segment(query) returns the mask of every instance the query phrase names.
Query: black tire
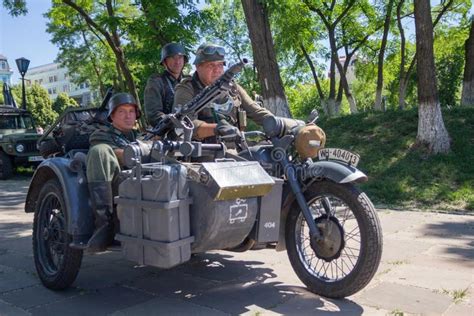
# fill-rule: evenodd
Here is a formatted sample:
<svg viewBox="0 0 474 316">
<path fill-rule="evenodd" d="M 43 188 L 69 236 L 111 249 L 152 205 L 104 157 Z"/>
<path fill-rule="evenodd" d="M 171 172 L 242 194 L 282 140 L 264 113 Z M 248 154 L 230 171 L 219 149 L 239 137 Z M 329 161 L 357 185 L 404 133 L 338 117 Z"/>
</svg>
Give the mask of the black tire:
<svg viewBox="0 0 474 316">
<path fill-rule="evenodd" d="M 62 150 L 61 146 L 57 144 L 56 140 L 52 139 L 48 139 L 43 141 L 39 144 L 39 151 L 43 158 L 46 158 L 53 154 L 57 153 L 62 151 Z"/>
<path fill-rule="evenodd" d="M 33 231 L 33 249 L 35 265 L 38 275 L 42 283 L 48 288 L 54 290 L 60 290 L 69 287 L 75 280 L 79 271 L 82 261 L 83 251 L 68 247 L 71 241 L 71 237 L 67 232 L 67 207 L 64 201 L 63 195 L 60 184 L 55 178 L 45 183 L 39 194 L 37 205 L 34 216 Z"/>
<path fill-rule="evenodd" d="M 338 184 L 328 181 L 321 181 L 313 184 L 305 191 L 305 196 L 317 226 L 325 236 L 327 231 L 331 231 L 331 242 L 311 246 L 309 240 L 309 229 L 302 213 L 297 204 L 293 206 L 287 218 L 285 233 L 287 251 L 292 267 L 301 281 L 307 286 L 310 291 L 319 295 L 331 298 L 341 298 L 349 296 L 363 289 L 370 281 L 376 272 L 380 262 L 382 253 L 382 234 L 380 222 L 374 207 L 367 195 L 351 184 Z M 329 218 L 325 210 L 324 203 L 332 211 Z M 325 232 L 324 227 L 329 227 Z"/>
<path fill-rule="evenodd" d="M 9 155 L 2 151 L 0 151 L 0 180 L 5 180 L 9 178 L 13 175 L 13 170 L 14 172 L 12 161 Z"/>
</svg>

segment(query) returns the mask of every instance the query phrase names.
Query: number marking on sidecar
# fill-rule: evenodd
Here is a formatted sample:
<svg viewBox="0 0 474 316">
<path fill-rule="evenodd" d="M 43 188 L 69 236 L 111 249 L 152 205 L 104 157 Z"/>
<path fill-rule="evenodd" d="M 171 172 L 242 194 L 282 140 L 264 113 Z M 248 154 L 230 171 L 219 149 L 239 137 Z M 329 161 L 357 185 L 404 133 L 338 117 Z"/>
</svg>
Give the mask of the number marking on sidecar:
<svg viewBox="0 0 474 316">
<path fill-rule="evenodd" d="M 347 163 L 348 164 L 355 167 L 358 165 L 360 159 L 359 155 L 343 149 L 337 148 L 325 148 L 323 149 L 322 149 L 318 152 L 318 156 L 319 160 L 335 160 Z"/>
</svg>

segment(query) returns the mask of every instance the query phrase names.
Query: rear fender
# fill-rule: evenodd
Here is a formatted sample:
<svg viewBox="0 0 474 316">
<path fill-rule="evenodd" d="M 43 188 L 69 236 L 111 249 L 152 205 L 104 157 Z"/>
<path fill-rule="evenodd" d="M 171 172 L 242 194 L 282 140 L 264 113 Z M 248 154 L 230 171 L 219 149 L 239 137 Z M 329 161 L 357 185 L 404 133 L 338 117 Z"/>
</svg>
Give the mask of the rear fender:
<svg viewBox="0 0 474 316">
<path fill-rule="evenodd" d="M 81 235 L 92 235 L 94 228 L 94 219 L 92 209 L 90 203 L 88 187 L 84 172 L 80 171 L 72 171 L 76 168 L 71 168 L 71 162 L 74 160 L 58 157 L 45 160 L 41 163 L 36 170 L 31 181 L 25 203 L 25 212 L 34 212 L 39 206 L 40 201 L 38 201 L 39 193 L 45 182 L 51 179 L 57 179 L 61 186 L 66 209 L 68 222 L 67 229 L 69 234 L 78 236 Z"/>
</svg>

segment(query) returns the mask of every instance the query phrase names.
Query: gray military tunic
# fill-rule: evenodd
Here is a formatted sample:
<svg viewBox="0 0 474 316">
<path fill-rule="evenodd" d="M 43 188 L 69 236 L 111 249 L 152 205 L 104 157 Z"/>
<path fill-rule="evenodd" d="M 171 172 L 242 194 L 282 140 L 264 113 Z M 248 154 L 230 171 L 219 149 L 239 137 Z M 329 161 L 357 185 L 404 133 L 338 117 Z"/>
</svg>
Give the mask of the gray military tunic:
<svg viewBox="0 0 474 316">
<path fill-rule="evenodd" d="M 224 117 L 221 115 L 215 115 L 211 109 L 207 108 L 200 112 L 197 117 L 192 117 L 194 126 L 194 135 L 196 132 L 198 127 L 204 123 L 218 123 L 219 120 L 224 119 L 233 125 L 238 127 L 238 113 L 239 109 L 245 111 L 248 117 L 260 125 L 266 117 L 274 115 L 271 112 L 264 108 L 259 106 L 247 93 L 241 86 L 235 83 L 234 88 L 230 92 L 230 96 L 233 100 L 234 104 L 234 108 L 230 114 Z M 183 79 L 176 87 L 175 91 L 175 95 L 173 108 L 175 109 L 187 103 L 195 97 L 201 90 L 205 88 L 199 79 L 197 72 L 196 71 L 192 77 Z"/>
<path fill-rule="evenodd" d="M 154 74 L 148 79 L 144 94 L 144 101 L 145 115 L 149 124 L 154 128 L 164 114 L 169 114 L 172 109 L 176 85 L 182 78 L 175 79 L 166 69 L 162 74 Z"/>
</svg>

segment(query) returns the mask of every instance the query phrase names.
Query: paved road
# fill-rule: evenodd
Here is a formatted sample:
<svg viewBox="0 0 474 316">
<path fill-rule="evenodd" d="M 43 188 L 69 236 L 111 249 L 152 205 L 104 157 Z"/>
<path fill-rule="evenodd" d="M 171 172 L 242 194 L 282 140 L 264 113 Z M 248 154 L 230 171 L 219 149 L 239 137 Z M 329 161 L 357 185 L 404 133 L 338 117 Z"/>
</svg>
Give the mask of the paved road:
<svg viewBox="0 0 474 316">
<path fill-rule="evenodd" d="M 16 179 L 0 182 L 0 315 L 100 315 L 171 315 L 182 314 L 205 315 L 331 315 L 335 313 L 343 315 L 473 315 L 474 271 L 474 216 L 379 210 L 384 234 L 384 254 L 378 272 L 372 282 L 362 291 L 353 296 L 340 300 L 327 299 L 308 292 L 292 271 L 285 252 L 276 252 L 270 249 L 240 253 L 222 251 L 209 253 L 197 256 L 188 263 L 170 270 L 164 270 L 148 267 L 139 267 L 121 258 L 120 251 L 85 256 L 80 273 L 73 287 L 63 292 L 53 292 L 43 287 L 36 275 L 31 248 L 31 228 L 33 215 L 22 212 L 29 180 Z"/>
</svg>

